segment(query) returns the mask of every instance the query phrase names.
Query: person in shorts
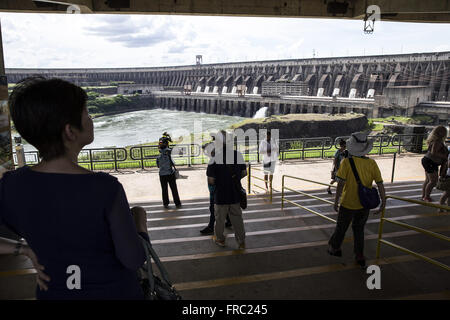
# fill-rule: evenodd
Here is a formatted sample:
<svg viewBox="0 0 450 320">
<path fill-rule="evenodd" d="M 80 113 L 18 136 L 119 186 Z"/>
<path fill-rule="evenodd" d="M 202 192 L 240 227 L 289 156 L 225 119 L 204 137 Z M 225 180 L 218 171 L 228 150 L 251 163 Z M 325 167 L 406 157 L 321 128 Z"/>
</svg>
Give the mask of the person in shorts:
<svg viewBox="0 0 450 320">
<path fill-rule="evenodd" d="M 432 131 L 427 139 L 428 151 L 422 159 L 422 165 L 425 171 L 426 177 L 422 190 L 422 200 L 428 202 L 432 202 L 430 195 L 433 189 L 436 185 L 438 180 L 439 172 L 439 166 L 445 165 L 447 160 L 449 151 L 445 145 L 445 141 L 447 136 L 447 129 L 443 126 L 436 126 Z"/>
<path fill-rule="evenodd" d="M 355 260 L 361 267 L 366 267 L 366 259 L 364 256 L 364 231 L 366 223 L 368 219 L 370 210 L 363 207 L 360 201 L 358 191 L 358 185 L 350 163 L 350 157 L 353 160 L 362 184 L 367 188 L 371 188 L 374 181 L 377 185 L 381 200 L 380 208 L 373 213 L 377 214 L 383 211 L 386 205 L 385 189 L 379 168 L 375 160 L 371 159 L 366 156 L 373 149 L 373 140 L 369 139 L 366 133 L 362 132 L 352 133 L 350 138 L 346 141 L 349 155 L 349 157 L 343 160 L 336 174 L 338 185 L 336 191 L 334 205 L 334 210 L 338 212 L 337 222 L 335 230 L 329 241 L 328 254 L 341 257 L 342 253 L 341 247 L 348 227 L 352 224 Z"/>
<path fill-rule="evenodd" d="M 269 129 L 267 132 L 266 139 L 261 141 L 259 148 L 259 153 L 263 155 L 263 161 L 264 179 L 267 193 L 272 189 L 272 184 L 277 158 L 278 160 L 278 145 L 275 141 L 271 139 L 271 133 Z M 268 188 L 270 184 L 270 189 Z"/>
</svg>

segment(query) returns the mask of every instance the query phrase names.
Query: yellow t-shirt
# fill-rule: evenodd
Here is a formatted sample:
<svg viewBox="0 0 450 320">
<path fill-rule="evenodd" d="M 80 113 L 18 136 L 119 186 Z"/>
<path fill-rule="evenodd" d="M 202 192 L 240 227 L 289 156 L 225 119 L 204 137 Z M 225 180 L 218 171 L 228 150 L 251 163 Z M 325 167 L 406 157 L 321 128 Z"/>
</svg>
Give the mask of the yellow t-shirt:
<svg viewBox="0 0 450 320">
<path fill-rule="evenodd" d="M 345 181 L 343 192 L 340 200 L 340 204 L 347 209 L 357 210 L 363 208 L 359 200 L 358 191 L 358 186 L 351 167 L 349 159 L 346 158 L 342 161 L 336 176 L 340 179 Z M 354 162 L 362 184 L 366 187 L 371 188 L 374 180 L 377 183 L 383 182 L 379 168 L 376 162 L 372 159 L 353 156 Z"/>
</svg>

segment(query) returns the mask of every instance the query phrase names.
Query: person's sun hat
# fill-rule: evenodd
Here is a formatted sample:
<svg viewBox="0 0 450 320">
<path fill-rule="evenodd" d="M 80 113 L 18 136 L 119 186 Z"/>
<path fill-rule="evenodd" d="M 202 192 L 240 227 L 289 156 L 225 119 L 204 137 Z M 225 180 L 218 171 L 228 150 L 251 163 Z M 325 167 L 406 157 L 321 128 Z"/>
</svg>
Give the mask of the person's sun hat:
<svg viewBox="0 0 450 320">
<path fill-rule="evenodd" d="M 364 156 L 366 155 L 372 150 L 373 146 L 373 140 L 367 138 L 367 133 L 361 132 L 357 132 L 352 134 L 350 138 L 346 140 L 347 149 L 349 154 L 351 155 L 358 156 Z"/>
</svg>

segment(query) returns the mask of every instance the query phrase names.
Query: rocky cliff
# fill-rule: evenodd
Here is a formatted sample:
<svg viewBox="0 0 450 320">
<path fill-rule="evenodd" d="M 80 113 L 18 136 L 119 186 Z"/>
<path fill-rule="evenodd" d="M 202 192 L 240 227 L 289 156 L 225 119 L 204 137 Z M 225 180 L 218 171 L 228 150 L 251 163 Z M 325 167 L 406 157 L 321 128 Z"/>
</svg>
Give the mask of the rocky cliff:
<svg viewBox="0 0 450 320">
<path fill-rule="evenodd" d="M 364 114 L 340 114 L 336 115 L 322 114 L 289 114 L 280 116 L 272 116 L 260 119 L 249 119 L 237 124 L 232 127 L 234 129 L 240 128 L 244 130 L 253 128 L 258 131 L 261 129 L 279 129 L 279 139 L 299 138 L 320 137 L 330 137 L 347 136 L 354 132 L 366 130 L 369 122 Z"/>
</svg>

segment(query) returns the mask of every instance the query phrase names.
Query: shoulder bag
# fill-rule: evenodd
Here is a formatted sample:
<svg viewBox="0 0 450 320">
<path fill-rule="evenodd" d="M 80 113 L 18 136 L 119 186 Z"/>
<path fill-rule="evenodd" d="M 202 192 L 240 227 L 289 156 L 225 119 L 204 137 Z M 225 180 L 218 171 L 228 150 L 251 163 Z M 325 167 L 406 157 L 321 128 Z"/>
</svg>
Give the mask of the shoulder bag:
<svg viewBox="0 0 450 320">
<path fill-rule="evenodd" d="M 177 170 L 173 160 L 171 157 L 171 155 L 169 155 L 170 160 L 172 165 L 174 169 L 175 180 L 176 179 L 180 179 L 180 174 L 178 170 Z"/>
<path fill-rule="evenodd" d="M 352 157 L 348 157 L 349 161 L 358 186 L 358 193 L 360 202 L 362 206 L 366 209 L 373 209 L 379 206 L 380 202 L 380 199 L 377 188 L 368 188 L 364 186 L 361 182 L 355 165 L 354 160 Z"/>
<path fill-rule="evenodd" d="M 246 209 L 247 207 L 247 195 L 245 190 L 241 185 L 235 174 L 232 171 L 232 170 L 229 165 L 226 165 L 231 176 L 232 177 L 235 188 L 235 189 L 238 193 L 240 197 L 240 206 L 242 209 Z"/>
<path fill-rule="evenodd" d="M 146 255 L 146 264 L 140 269 L 141 275 L 141 286 L 143 290 L 145 299 L 148 300 L 181 300 L 182 298 L 170 282 L 167 272 L 159 259 L 150 242 L 140 236 Z M 152 266 L 152 258 L 158 268 L 161 276 L 161 279 L 153 273 Z"/>
<path fill-rule="evenodd" d="M 446 176 L 448 177 L 439 177 L 439 179 L 436 186 L 436 189 L 443 191 L 450 191 L 450 176 Z"/>
</svg>

